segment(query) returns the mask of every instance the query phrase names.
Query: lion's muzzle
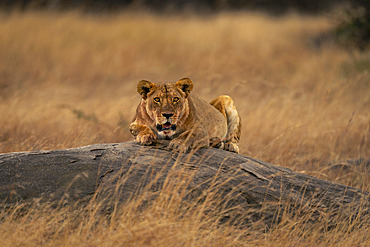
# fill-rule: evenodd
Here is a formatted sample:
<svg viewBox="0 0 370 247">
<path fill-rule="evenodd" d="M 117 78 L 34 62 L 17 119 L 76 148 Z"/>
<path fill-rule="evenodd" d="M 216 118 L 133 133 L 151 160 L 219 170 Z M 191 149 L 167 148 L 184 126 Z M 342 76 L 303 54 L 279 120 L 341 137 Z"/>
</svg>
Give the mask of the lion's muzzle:
<svg viewBox="0 0 370 247">
<path fill-rule="evenodd" d="M 176 129 L 176 124 L 172 124 L 168 122 L 165 122 L 167 123 L 160 125 L 162 124 L 157 124 L 156 127 L 159 132 L 167 130 L 171 130 L 175 131 Z"/>
</svg>

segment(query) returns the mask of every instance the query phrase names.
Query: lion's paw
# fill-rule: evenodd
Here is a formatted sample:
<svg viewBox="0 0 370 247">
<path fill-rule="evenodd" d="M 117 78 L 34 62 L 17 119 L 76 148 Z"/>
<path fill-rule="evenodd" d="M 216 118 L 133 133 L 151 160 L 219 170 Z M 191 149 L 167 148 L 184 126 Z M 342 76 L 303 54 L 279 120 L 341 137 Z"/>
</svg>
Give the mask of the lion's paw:
<svg viewBox="0 0 370 247">
<path fill-rule="evenodd" d="M 180 152 L 184 152 L 184 153 L 188 151 L 190 149 L 190 145 L 185 142 L 184 140 L 178 139 L 173 139 L 169 144 L 169 148 L 172 150 Z"/>
<path fill-rule="evenodd" d="M 224 143 L 224 145 L 223 149 L 227 151 L 238 153 L 239 153 L 239 148 L 237 144 L 232 142 L 226 142 L 228 143 Z"/>
<path fill-rule="evenodd" d="M 152 145 L 155 141 L 156 143 L 157 138 L 155 134 L 154 133 L 151 133 L 143 135 L 138 135 L 136 138 L 137 141 L 142 145 Z"/>
<path fill-rule="evenodd" d="M 215 148 L 222 149 L 224 148 L 224 144 L 221 139 L 222 138 L 216 137 L 214 137 L 209 140 L 210 146 Z"/>
</svg>

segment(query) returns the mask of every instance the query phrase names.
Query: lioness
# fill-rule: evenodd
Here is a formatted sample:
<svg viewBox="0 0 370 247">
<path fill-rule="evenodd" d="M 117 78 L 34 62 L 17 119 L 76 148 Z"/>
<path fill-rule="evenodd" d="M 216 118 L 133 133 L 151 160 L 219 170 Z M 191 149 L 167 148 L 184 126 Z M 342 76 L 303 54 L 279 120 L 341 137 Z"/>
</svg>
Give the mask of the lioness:
<svg viewBox="0 0 370 247">
<path fill-rule="evenodd" d="M 237 143 L 240 137 L 241 129 L 241 120 L 231 98 L 225 95 L 217 97 L 209 103 L 189 93 L 193 90 L 193 83 L 191 79 L 187 78 L 183 78 L 175 83 L 154 83 L 144 80 L 140 81 L 137 86 L 137 91 L 142 97 L 137 109 L 136 114 L 130 126 L 130 131 L 135 138 L 135 140 L 143 145 L 150 145 L 160 140 L 171 140 L 169 143 L 169 148 L 184 152 L 193 149 L 211 146 L 238 153 L 239 149 Z"/>
</svg>

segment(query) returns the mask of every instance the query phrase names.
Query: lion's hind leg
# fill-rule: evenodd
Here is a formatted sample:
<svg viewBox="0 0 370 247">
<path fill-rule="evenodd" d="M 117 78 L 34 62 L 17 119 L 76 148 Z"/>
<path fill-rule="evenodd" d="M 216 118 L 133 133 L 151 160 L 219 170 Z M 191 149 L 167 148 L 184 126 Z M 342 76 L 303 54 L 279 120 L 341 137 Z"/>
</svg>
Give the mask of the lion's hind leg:
<svg viewBox="0 0 370 247">
<path fill-rule="evenodd" d="M 227 121 L 227 134 L 223 142 L 223 144 L 218 147 L 228 151 L 239 153 L 239 148 L 237 144 L 240 138 L 241 132 L 241 120 L 233 101 L 231 97 L 226 95 L 222 95 L 209 102 L 213 106 L 223 114 Z"/>
</svg>

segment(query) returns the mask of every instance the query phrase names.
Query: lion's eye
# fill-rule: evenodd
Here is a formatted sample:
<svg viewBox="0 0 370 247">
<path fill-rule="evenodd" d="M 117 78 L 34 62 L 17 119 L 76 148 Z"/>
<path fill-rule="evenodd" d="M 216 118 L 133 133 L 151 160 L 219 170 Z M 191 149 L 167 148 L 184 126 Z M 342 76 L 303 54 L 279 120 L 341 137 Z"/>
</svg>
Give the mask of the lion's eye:
<svg viewBox="0 0 370 247">
<path fill-rule="evenodd" d="M 159 103 L 160 102 L 160 98 L 159 97 L 155 97 L 154 100 L 155 102 Z"/>
<path fill-rule="evenodd" d="M 179 101 L 180 99 L 178 97 L 174 97 L 173 99 L 173 103 L 174 101 L 175 103 Z"/>
</svg>

